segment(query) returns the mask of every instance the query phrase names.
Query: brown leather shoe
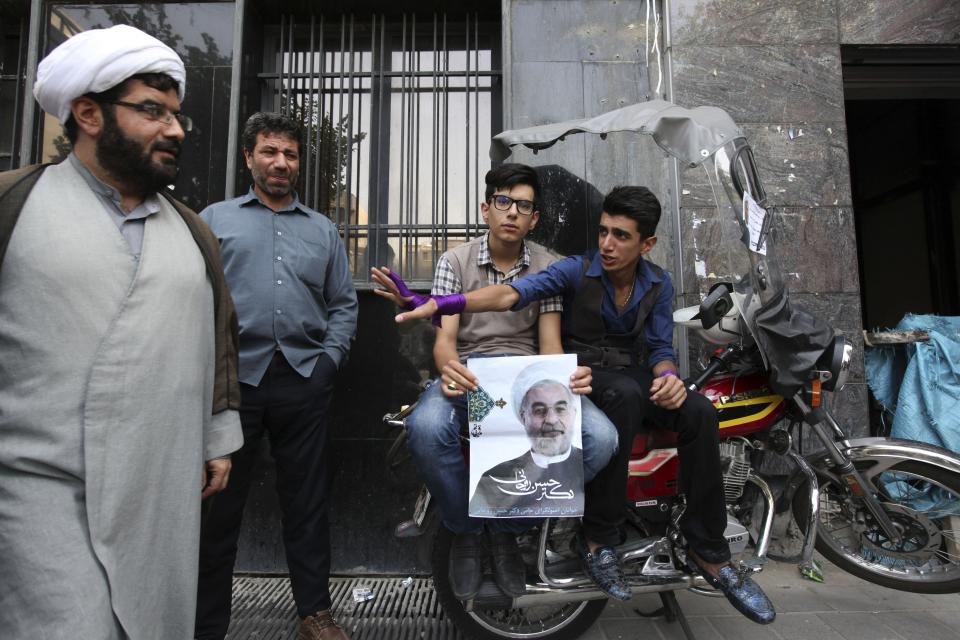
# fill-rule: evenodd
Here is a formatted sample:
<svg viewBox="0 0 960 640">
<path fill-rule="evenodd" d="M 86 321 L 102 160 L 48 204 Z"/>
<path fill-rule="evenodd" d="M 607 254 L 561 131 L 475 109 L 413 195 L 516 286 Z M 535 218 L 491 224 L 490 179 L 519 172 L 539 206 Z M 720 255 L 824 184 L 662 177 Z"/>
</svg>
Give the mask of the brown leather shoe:
<svg viewBox="0 0 960 640">
<path fill-rule="evenodd" d="M 335 621 L 330 610 L 321 611 L 302 620 L 298 628 L 296 640 L 349 640 L 349 636 L 345 632 Z"/>
</svg>

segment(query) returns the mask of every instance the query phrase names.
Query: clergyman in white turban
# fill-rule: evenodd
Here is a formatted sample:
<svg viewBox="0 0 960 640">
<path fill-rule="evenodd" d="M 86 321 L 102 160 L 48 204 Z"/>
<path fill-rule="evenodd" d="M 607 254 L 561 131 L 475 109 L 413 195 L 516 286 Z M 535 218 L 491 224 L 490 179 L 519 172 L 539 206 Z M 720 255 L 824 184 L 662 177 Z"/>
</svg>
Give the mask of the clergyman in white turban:
<svg viewBox="0 0 960 640">
<path fill-rule="evenodd" d="M 56 48 L 39 65 L 35 94 L 42 108 L 60 119 L 74 148 L 65 161 L 48 167 L 32 166 L 0 174 L 0 220 L 16 223 L 4 254 L 0 237 L 0 637 L 7 639 L 187 640 L 193 636 L 201 499 L 227 486 L 231 453 L 242 446 L 236 364 L 235 314 L 223 276 L 216 238 L 194 213 L 171 197 L 164 187 L 176 180 L 181 144 L 192 123 L 179 109 L 185 86 L 184 65 L 175 52 L 158 40 L 129 26 L 81 32 Z"/>
<path fill-rule="evenodd" d="M 106 29 L 98 29 L 82 32 L 66 40 L 39 63 L 33 93 L 43 110 L 57 117 L 64 124 L 70 115 L 73 100 L 89 93 L 99 93 L 116 86 L 133 75 L 147 73 L 165 74 L 176 82 L 178 99 L 182 101 L 185 95 L 185 67 L 178 54 L 162 42 L 138 29 L 125 25 L 119 25 Z"/>
</svg>

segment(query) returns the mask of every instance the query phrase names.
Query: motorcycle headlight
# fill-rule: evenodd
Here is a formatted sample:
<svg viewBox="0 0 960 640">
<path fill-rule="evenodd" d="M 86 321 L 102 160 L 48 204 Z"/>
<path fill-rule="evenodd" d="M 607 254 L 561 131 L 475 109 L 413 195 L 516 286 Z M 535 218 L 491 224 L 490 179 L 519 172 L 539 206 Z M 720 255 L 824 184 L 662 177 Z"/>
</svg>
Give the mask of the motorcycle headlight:
<svg viewBox="0 0 960 640">
<path fill-rule="evenodd" d="M 835 391 L 841 390 L 846 384 L 849 374 L 854 349 L 854 345 L 849 341 L 843 338 L 843 353 L 839 369 L 836 373 L 835 377 L 836 381 L 835 386 Z"/>
<path fill-rule="evenodd" d="M 832 343 L 819 358 L 817 365 L 818 371 L 829 373 L 829 376 L 822 376 L 822 389 L 829 391 L 838 391 L 842 389 L 848 379 L 853 353 L 853 344 L 843 337 L 838 335 L 834 339 Z"/>
</svg>

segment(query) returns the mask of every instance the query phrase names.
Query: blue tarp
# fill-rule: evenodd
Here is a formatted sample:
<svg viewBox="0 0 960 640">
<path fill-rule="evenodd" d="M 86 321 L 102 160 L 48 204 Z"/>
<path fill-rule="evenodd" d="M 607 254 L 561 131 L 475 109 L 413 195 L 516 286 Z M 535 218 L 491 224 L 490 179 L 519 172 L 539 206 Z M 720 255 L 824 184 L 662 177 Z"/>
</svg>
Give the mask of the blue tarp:
<svg viewBox="0 0 960 640">
<path fill-rule="evenodd" d="M 899 346 L 883 346 L 867 349 L 865 355 L 867 381 L 872 392 L 882 406 L 894 415 L 891 436 L 930 443 L 960 453 L 960 317 L 949 317 L 907 314 L 894 330 L 909 331 L 921 330 L 929 333 L 929 341 Z"/>
</svg>

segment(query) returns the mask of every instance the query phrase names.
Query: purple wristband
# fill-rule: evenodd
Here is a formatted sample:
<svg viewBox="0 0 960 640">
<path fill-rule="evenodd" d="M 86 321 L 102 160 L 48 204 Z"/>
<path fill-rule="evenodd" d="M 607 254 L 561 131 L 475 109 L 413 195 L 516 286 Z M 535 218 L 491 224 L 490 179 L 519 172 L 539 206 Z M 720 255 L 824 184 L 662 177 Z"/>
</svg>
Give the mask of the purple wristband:
<svg viewBox="0 0 960 640">
<path fill-rule="evenodd" d="M 668 375 L 671 375 L 675 377 L 679 377 L 676 371 L 672 370 L 666 370 L 660 373 L 658 377 L 664 377 Z"/>
<path fill-rule="evenodd" d="M 462 313 L 466 305 L 466 299 L 464 294 L 452 294 L 448 295 L 442 295 L 432 296 L 437 305 L 437 311 L 431 319 L 434 326 L 440 326 L 440 316 L 445 315 L 456 315 Z"/>
<path fill-rule="evenodd" d="M 399 294 L 404 298 L 409 297 L 412 299 L 405 304 L 404 309 L 409 311 L 421 306 L 431 299 L 430 295 L 419 294 L 415 293 L 408 288 L 403 280 L 391 270 L 388 275 L 397 287 Z"/>
</svg>

